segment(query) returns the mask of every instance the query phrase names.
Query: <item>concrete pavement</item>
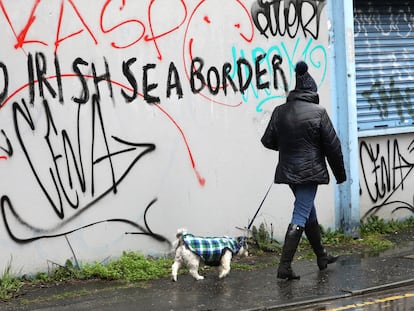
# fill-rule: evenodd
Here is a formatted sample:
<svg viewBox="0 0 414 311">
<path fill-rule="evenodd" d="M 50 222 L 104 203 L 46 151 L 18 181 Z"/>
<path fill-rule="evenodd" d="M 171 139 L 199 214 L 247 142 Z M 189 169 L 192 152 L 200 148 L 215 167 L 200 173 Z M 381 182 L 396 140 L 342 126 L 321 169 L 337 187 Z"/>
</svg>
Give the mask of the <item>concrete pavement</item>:
<svg viewBox="0 0 414 311">
<path fill-rule="evenodd" d="M 202 272 L 207 277 L 200 281 L 195 281 L 188 275 L 179 275 L 178 281 L 174 283 L 168 278 L 130 285 L 114 282 L 92 281 L 75 282 L 30 290 L 23 296 L 10 302 L 0 303 L 0 310 L 142 310 L 146 311 L 177 310 L 282 310 L 290 307 L 342 297 L 356 296 L 371 291 L 401 286 L 407 284 L 414 284 L 414 243 L 408 242 L 376 256 L 344 255 L 339 258 L 338 262 L 331 265 L 324 271 L 318 271 L 315 259 L 295 261 L 293 265 L 294 271 L 301 276 L 301 280 L 287 281 L 276 279 L 277 265 L 271 264 L 262 268 L 258 267 L 250 271 L 233 269 L 227 278 L 219 281 L 215 267 Z M 267 255 L 267 259 L 260 259 L 262 265 L 264 260 L 268 260 L 268 264 L 274 260 Z M 249 258 L 251 264 L 255 265 L 254 258 Z M 240 264 L 245 259 L 240 259 Z"/>
</svg>

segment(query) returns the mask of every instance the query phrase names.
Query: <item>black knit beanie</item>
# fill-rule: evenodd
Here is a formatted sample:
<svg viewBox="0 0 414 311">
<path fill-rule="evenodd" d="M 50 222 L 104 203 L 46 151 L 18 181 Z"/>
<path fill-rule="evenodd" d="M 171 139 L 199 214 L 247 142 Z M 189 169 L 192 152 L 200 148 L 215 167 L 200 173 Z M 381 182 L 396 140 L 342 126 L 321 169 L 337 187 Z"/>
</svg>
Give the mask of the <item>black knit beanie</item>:
<svg viewBox="0 0 414 311">
<path fill-rule="evenodd" d="M 317 86 L 314 80 L 308 72 L 308 67 L 306 63 L 302 61 L 299 61 L 296 65 L 295 69 L 296 75 L 296 85 L 295 89 L 298 90 L 308 90 L 312 91 L 317 92 Z"/>
</svg>

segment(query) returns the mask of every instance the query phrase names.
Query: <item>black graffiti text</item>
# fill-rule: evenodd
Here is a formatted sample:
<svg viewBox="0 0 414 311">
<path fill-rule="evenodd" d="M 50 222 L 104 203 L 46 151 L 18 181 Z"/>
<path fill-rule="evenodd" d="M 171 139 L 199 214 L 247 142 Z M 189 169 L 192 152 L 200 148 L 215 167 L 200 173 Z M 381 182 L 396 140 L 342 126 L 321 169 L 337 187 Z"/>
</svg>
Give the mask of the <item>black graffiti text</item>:
<svg viewBox="0 0 414 311">
<path fill-rule="evenodd" d="M 0 76 L 0 106 L 1 108 L 1 104 L 8 94 L 8 86 L 9 80 L 7 67 L 4 63 L 0 62 L 1 75 Z"/>
<path fill-rule="evenodd" d="M 35 124 L 31 115 L 28 104 L 22 98 L 21 103 L 13 102 L 13 118 L 16 135 L 20 145 L 39 186 L 57 215 L 62 220 L 65 216 L 64 208 L 67 204 L 74 209 L 78 209 L 80 193 L 88 192 L 95 198 L 95 170 L 98 165 L 101 167 L 105 165 L 109 171 L 110 185 L 107 191 L 117 192 L 117 185 L 120 181 L 116 176 L 113 159 L 117 154 L 128 152 L 137 147 L 143 147 L 144 151 L 139 156 L 136 161 L 143 155 L 155 149 L 155 144 L 134 144 L 126 142 L 114 136 L 108 137 L 102 112 L 99 94 L 92 94 L 91 99 L 92 121 L 89 129 L 81 128 L 81 122 L 80 118 L 81 112 L 86 106 L 82 104 L 78 104 L 77 119 L 77 130 L 76 137 L 70 137 L 69 132 L 64 128 L 59 129 L 58 124 L 55 119 L 48 101 L 44 98 L 42 102 L 45 118 L 45 124 Z M 53 159 L 47 170 L 49 174 L 41 174 L 32 158 L 32 154 L 37 151 L 31 150 L 22 133 L 27 127 L 34 133 L 42 131 L 43 142 L 39 141 L 39 145 L 44 143 L 46 152 L 43 156 L 47 159 Z M 82 137 L 82 133 L 92 133 L 90 142 L 91 154 L 87 155 L 83 154 L 81 141 L 86 142 Z M 129 148 L 119 150 L 111 150 L 109 142 L 110 138 Z M 85 171 L 84 166 L 88 160 L 87 166 L 91 171 Z M 101 148 L 97 151 L 98 140 Z M 45 176 L 48 176 L 49 180 L 45 182 Z M 91 182 L 87 185 L 86 180 Z"/>
<path fill-rule="evenodd" d="M 300 31 L 306 37 L 310 36 L 317 40 L 319 37 L 321 14 L 326 4 L 326 0 L 256 0 L 251 7 L 251 13 L 254 24 L 261 34 L 267 38 L 272 37 L 280 36 L 282 37 L 287 36 L 291 38 L 298 36 Z M 303 14 L 305 11 L 307 14 Z"/>
<path fill-rule="evenodd" d="M 113 93 L 111 72 L 109 64 L 105 56 L 103 59 L 104 68 L 103 73 L 98 74 L 97 64 L 79 57 L 72 61 L 71 73 L 62 73 L 61 66 L 57 55 L 54 55 L 53 69 L 47 67 L 47 58 L 42 52 L 37 53 L 28 55 L 27 62 L 28 82 L 30 98 L 29 102 L 33 104 L 35 98 L 45 98 L 47 93 L 54 98 L 58 97 L 60 103 L 64 104 L 64 90 L 62 86 L 62 80 L 63 76 L 73 75 L 77 77 L 81 88 L 80 95 L 75 95 L 71 96 L 72 101 L 79 104 L 87 103 L 90 99 L 90 94 L 94 93 L 100 96 L 100 90 L 99 86 L 101 82 L 105 82 L 107 86 L 110 98 L 114 99 Z M 154 82 L 158 76 L 156 65 L 151 63 L 143 65 L 140 71 L 133 67 L 138 59 L 133 57 L 122 62 L 122 73 L 128 84 L 126 88 L 122 88 L 120 92 L 126 103 L 130 103 L 136 99 L 140 91 L 142 91 L 143 97 L 146 102 L 150 104 L 155 103 L 160 103 L 160 95 L 154 94 L 159 86 L 159 82 Z M 183 98 L 183 92 L 180 78 L 175 64 L 171 61 L 168 71 L 166 84 L 166 99 L 171 98 L 174 89 L 178 99 Z M 7 67 L 0 64 L 0 69 L 2 69 L 5 82 L 4 90 L 0 94 L 0 105 L 6 97 L 7 93 Z M 138 74 L 142 75 L 142 89 L 140 90 L 138 86 Z M 89 78 L 93 80 L 94 89 L 90 89 L 88 82 Z"/>
<path fill-rule="evenodd" d="M 284 91 L 288 92 L 288 85 L 285 73 L 281 67 L 282 61 L 282 57 L 276 54 L 272 56 L 270 77 L 273 77 L 272 82 L 265 78 L 269 74 L 268 70 L 261 66 L 262 61 L 269 55 L 261 54 L 255 60 L 254 66 L 244 58 L 238 58 L 235 68 L 229 63 L 225 63 L 220 71 L 215 67 L 204 68 L 205 64 L 202 58 L 197 57 L 193 59 L 191 66 L 190 82 L 192 91 L 195 95 L 200 92 L 206 87 L 212 95 L 217 95 L 221 89 L 227 96 L 227 90 L 230 86 L 234 93 L 239 92 L 243 94 L 254 80 L 256 88 L 260 90 L 273 88 L 277 90 L 279 88 L 278 77 L 282 78 L 283 87 Z M 237 79 L 233 79 L 231 73 L 235 70 Z"/>
<path fill-rule="evenodd" d="M 0 141 L 0 150 L 1 150 L 6 153 L 9 157 L 13 155 L 13 148 L 11 143 L 4 130 L 2 128 L 1 133 L 1 135 L 2 137 Z M 3 146 L 3 142 L 4 140 L 5 144 Z"/>
<path fill-rule="evenodd" d="M 360 144 L 360 162 L 362 171 L 363 183 L 371 200 L 375 205 L 368 213 L 375 211 L 386 205 L 393 204 L 397 204 L 397 208 L 404 208 L 413 209 L 413 203 L 409 202 L 395 202 L 392 198 L 394 194 L 397 190 L 413 191 L 412 187 L 409 187 L 406 179 L 413 174 L 414 164 L 414 158 L 410 161 L 409 156 L 414 150 L 412 147 L 414 141 L 411 143 L 407 153 L 402 152 L 401 148 L 397 140 L 388 140 L 386 144 L 385 149 L 381 148 L 379 144 L 372 145 L 363 140 Z"/>
</svg>

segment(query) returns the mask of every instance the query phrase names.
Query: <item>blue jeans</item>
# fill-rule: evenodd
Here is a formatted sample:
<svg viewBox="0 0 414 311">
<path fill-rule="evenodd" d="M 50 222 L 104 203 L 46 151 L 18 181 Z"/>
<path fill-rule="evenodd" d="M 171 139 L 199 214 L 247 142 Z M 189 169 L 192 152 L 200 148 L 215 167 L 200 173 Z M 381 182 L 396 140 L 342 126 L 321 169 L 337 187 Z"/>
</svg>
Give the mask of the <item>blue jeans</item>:
<svg viewBox="0 0 414 311">
<path fill-rule="evenodd" d="M 314 201 L 316 194 L 318 186 L 317 184 L 305 184 L 303 185 L 289 185 L 294 194 L 295 198 L 293 213 L 291 223 L 304 227 L 309 222 L 313 222 L 317 221 L 317 217 L 316 210 L 314 205 Z"/>
</svg>

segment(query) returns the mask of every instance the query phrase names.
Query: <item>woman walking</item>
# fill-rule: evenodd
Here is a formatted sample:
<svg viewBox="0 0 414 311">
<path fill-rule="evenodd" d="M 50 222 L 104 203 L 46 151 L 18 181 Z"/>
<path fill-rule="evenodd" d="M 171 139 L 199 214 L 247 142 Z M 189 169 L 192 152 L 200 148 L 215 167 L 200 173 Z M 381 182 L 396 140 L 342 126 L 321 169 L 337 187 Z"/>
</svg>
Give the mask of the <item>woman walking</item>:
<svg viewBox="0 0 414 311">
<path fill-rule="evenodd" d="M 261 140 L 265 147 L 279 152 L 279 159 L 276 170 L 274 182 L 289 185 L 295 197 L 294 207 L 291 222 L 288 226 L 282 251 L 277 277 L 284 279 L 297 279 L 301 278 L 292 271 L 291 264 L 304 231 L 317 257 L 317 263 L 320 270 L 326 269 L 327 265 L 336 261 L 338 257 L 329 255 L 323 246 L 314 201 L 319 184 L 329 184 L 329 174 L 327 169 L 326 160 L 331 168 L 338 184 L 346 182 L 346 176 L 340 142 L 338 137 L 326 110 L 319 103 L 319 97 L 316 83 L 309 73 L 307 64 L 301 61 L 297 63 L 295 68 L 296 76 L 296 86 L 288 95 L 286 103 L 275 108 L 270 121 Z"/>
</svg>

